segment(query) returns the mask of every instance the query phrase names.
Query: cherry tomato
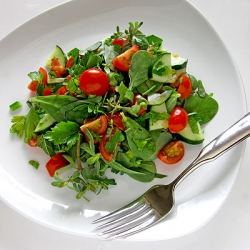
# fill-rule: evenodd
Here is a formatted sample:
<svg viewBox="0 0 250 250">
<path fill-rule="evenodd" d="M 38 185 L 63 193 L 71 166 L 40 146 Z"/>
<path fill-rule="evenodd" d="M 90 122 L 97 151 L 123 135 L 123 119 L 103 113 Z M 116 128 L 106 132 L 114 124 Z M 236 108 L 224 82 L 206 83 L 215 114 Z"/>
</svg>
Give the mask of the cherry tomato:
<svg viewBox="0 0 250 250">
<path fill-rule="evenodd" d="M 84 92 L 84 93 L 88 95 L 92 94 L 93 95 L 102 96 L 108 91 L 109 85 L 109 80 L 106 74 L 100 69 L 95 68 L 91 68 L 86 70 L 81 74 L 80 79 L 80 87 Z"/>
<path fill-rule="evenodd" d="M 178 133 L 184 129 L 187 126 L 188 122 L 188 115 L 186 111 L 182 108 L 178 106 L 176 106 L 172 111 L 170 115 L 170 117 L 168 121 L 168 128 L 171 133 Z"/>
<path fill-rule="evenodd" d="M 117 69 L 118 69 L 122 71 L 129 71 L 132 58 L 133 55 L 138 51 L 139 51 L 139 47 L 137 45 L 133 45 L 133 47 L 132 47 L 126 51 L 115 58 L 114 57 L 113 64 Z"/>
<path fill-rule="evenodd" d="M 112 41 L 112 45 L 120 45 L 118 46 L 123 47 L 126 42 L 128 42 L 127 38 L 123 37 L 124 38 L 119 38 L 115 39 Z"/>
<path fill-rule="evenodd" d="M 181 96 L 182 98 L 186 98 L 190 96 L 192 93 L 192 85 L 191 81 L 187 75 L 183 74 L 180 79 L 180 83 L 178 88 L 177 91 L 177 92 L 182 95 Z"/>
<path fill-rule="evenodd" d="M 133 105 L 138 104 L 139 104 L 138 99 L 143 98 L 140 94 L 135 94 L 133 100 Z M 147 112 L 147 109 L 143 107 L 141 107 L 137 115 L 140 116 L 141 116 Z"/>
<path fill-rule="evenodd" d="M 86 128 L 96 134 L 101 135 L 106 131 L 108 124 L 107 119 L 105 115 L 103 115 L 98 118 L 92 121 L 88 121 L 88 119 L 85 124 L 84 124 L 80 127 L 81 131 L 85 134 L 85 130 Z"/>
<path fill-rule="evenodd" d="M 61 168 L 69 164 L 69 163 L 61 153 L 57 153 L 57 154 L 50 158 L 50 160 L 46 163 L 46 167 L 48 172 L 51 177 L 53 177 L 56 171 Z"/>
<path fill-rule="evenodd" d="M 61 65 L 61 64 L 57 58 L 55 57 L 54 57 L 51 62 L 51 71 L 53 71 L 56 75 L 57 76 L 61 76 L 67 73 L 67 72 L 63 65 Z"/>
<path fill-rule="evenodd" d="M 45 87 L 47 83 L 47 77 L 48 79 L 47 71 L 43 68 L 41 66 L 38 70 L 38 72 L 42 74 L 43 75 L 43 79 L 42 82 L 44 87 Z M 28 86 L 28 89 L 32 91 L 36 91 L 38 85 L 38 81 L 33 80 Z"/>
<path fill-rule="evenodd" d="M 69 57 L 69 58 L 66 64 L 66 68 L 71 68 L 72 67 L 74 62 L 74 58 L 73 57 Z"/>
<path fill-rule="evenodd" d="M 108 114 L 108 120 L 110 121 L 112 120 L 114 125 L 120 130 L 123 131 L 125 130 L 125 127 L 122 120 L 122 115 L 118 112 L 117 112 L 113 114 Z"/>
<path fill-rule="evenodd" d="M 162 148 L 158 154 L 158 158 L 163 162 L 167 164 L 174 164 L 178 162 L 183 158 L 184 154 L 184 146 L 182 142 L 180 141 L 172 141 Z"/>
<path fill-rule="evenodd" d="M 68 91 L 68 90 L 66 85 L 62 85 L 56 92 L 57 95 L 65 95 Z"/>
</svg>

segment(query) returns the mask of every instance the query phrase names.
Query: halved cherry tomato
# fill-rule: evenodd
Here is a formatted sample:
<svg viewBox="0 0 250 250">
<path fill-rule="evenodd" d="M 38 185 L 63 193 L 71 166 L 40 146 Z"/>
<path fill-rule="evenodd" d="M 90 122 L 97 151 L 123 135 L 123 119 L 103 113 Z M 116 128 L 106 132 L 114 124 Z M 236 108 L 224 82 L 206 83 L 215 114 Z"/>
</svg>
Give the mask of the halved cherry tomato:
<svg viewBox="0 0 250 250">
<path fill-rule="evenodd" d="M 167 164 L 174 164 L 178 162 L 183 158 L 184 154 L 184 146 L 182 142 L 180 141 L 172 141 L 162 148 L 158 154 L 158 158 L 163 162 Z"/>
<path fill-rule="evenodd" d="M 118 69 L 122 71 L 129 71 L 132 58 L 133 55 L 138 51 L 139 51 L 139 47 L 137 45 L 133 45 L 133 47 L 132 47 L 126 51 L 115 58 L 114 57 L 113 64 L 117 69 Z"/>
<path fill-rule="evenodd" d="M 135 94 L 133 100 L 133 106 L 135 104 L 139 104 L 138 99 L 143 98 L 140 94 Z M 141 107 L 137 115 L 140 116 L 141 116 L 147 112 L 147 109 L 142 107 Z"/>
<path fill-rule="evenodd" d="M 177 91 L 180 95 L 181 93 L 181 98 L 185 98 L 189 97 L 192 93 L 192 84 L 190 79 L 187 75 L 183 74 L 180 79 L 180 83 L 178 88 Z"/>
<path fill-rule="evenodd" d="M 47 83 L 47 79 L 48 77 L 47 72 L 44 68 L 40 67 L 38 70 L 38 72 L 42 74 L 43 75 L 43 79 L 42 82 L 44 87 L 45 87 Z M 38 81 L 33 80 L 33 82 L 32 80 L 28 86 L 28 89 L 32 91 L 36 91 L 38 85 Z"/>
<path fill-rule="evenodd" d="M 66 94 L 68 90 L 66 85 L 62 85 L 56 92 L 57 95 L 65 95 Z"/>
<path fill-rule="evenodd" d="M 59 58 L 54 57 L 51 62 L 51 71 L 53 71 L 57 76 L 61 76 L 67 73 L 66 69 L 62 66 L 58 59 Z"/>
<path fill-rule="evenodd" d="M 38 138 L 41 136 L 37 136 L 33 137 L 33 138 L 29 140 L 28 144 L 32 147 L 36 147 L 37 146 Z"/>
<path fill-rule="evenodd" d="M 168 128 L 171 133 L 178 133 L 184 129 L 187 126 L 188 122 L 188 115 L 186 111 L 182 108 L 178 106 L 176 106 L 172 111 L 170 115 L 170 117 L 168 121 Z"/>
<path fill-rule="evenodd" d="M 81 131 L 85 134 L 85 132 L 86 128 L 96 134 L 101 135 L 106 131 L 108 124 L 107 119 L 105 115 L 101 115 L 100 117 L 92 121 L 88 121 L 80 127 Z"/>
<path fill-rule="evenodd" d="M 117 112 L 113 114 L 110 114 L 109 112 L 108 117 L 107 115 L 109 121 L 112 120 L 114 125 L 120 130 L 123 131 L 125 130 L 125 127 L 122 120 L 122 116 L 121 113 Z"/>
<path fill-rule="evenodd" d="M 109 85 L 109 80 L 107 75 L 100 69 L 95 68 L 91 68 L 86 70 L 81 74 L 80 79 L 80 87 L 84 92 L 84 93 L 88 95 L 92 94 L 93 95 L 102 96 L 108 91 Z"/>
<path fill-rule="evenodd" d="M 121 38 L 114 39 L 112 42 L 112 45 L 120 45 L 118 46 L 123 47 L 126 42 L 128 42 L 127 38 L 125 37 Z"/>
<path fill-rule="evenodd" d="M 71 68 L 72 67 L 74 62 L 74 58 L 73 57 L 69 57 L 69 58 L 66 64 L 66 68 Z"/>
<path fill-rule="evenodd" d="M 48 172 L 51 177 L 53 177 L 56 171 L 61 168 L 69 164 L 69 163 L 66 159 L 61 153 L 57 153 L 57 154 L 50 158 L 50 160 L 46 163 L 46 167 Z"/>
</svg>

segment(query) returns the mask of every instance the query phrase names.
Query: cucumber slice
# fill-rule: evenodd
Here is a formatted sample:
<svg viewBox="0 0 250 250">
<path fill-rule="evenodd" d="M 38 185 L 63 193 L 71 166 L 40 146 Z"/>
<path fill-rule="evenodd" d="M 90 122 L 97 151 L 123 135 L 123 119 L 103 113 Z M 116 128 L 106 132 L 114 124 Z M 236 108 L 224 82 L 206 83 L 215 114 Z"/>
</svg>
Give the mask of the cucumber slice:
<svg viewBox="0 0 250 250">
<path fill-rule="evenodd" d="M 63 83 L 65 80 L 65 78 L 58 77 L 52 78 L 49 77 L 47 81 L 48 84 L 52 84 Z"/>
<path fill-rule="evenodd" d="M 148 71 L 148 75 L 151 80 L 164 83 L 166 82 L 171 83 L 175 81 L 174 70 L 172 70 L 171 65 L 171 53 L 167 52 L 163 52 L 159 57 L 150 64 Z"/>
<path fill-rule="evenodd" d="M 160 129 L 167 129 L 168 127 L 168 121 L 166 120 L 159 120 L 153 123 L 151 118 L 149 121 L 149 129 L 150 131 Z M 159 113 L 163 113 L 163 112 L 167 113 L 167 111 L 165 103 L 161 103 L 163 104 L 157 106 L 153 106 L 152 105 L 151 110 L 156 112 Z"/>
<path fill-rule="evenodd" d="M 35 131 L 33 132 L 39 132 L 43 131 L 48 128 L 56 122 L 56 121 L 51 115 L 47 114 L 45 114 L 40 120 L 36 127 Z"/>
<path fill-rule="evenodd" d="M 171 54 L 171 63 L 172 69 L 179 70 L 180 70 L 187 67 L 187 65 L 188 59 L 186 58 L 180 57 L 179 55 L 175 54 Z"/>
<path fill-rule="evenodd" d="M 164 92 L 160 94 L 161 93 L 155 93 L 151 95 L 148 95 L 148 105 L 154 106 L 156 105 L 160 105 L 166 101 L 170 96 L 172 92 L 172 90 L 168 90 L 164 91 Z"/>
<path fill-rule="evenodd" d="M 57 45 L 56 46 L 53 51 L 52 53 L 46 62 L 46 64 L 45 64 L 47 68 L 50 68 L 52 59 L 55 57 L 56 57 L 61 64 L 61 65 L 65 67 L 67 59 L 66 56 L 61 48 Z"/>
<path fill-rule="evenodd" d="M 193 133 L 193 132 L 189 123 L 182 131 L 177 134 L 177 137 L 181 140 L 189 144 L 193 144 L 193 145 L 202 143 L 204 140 L 204 136 L 199 122 L 197 121 L 196 120 L 197 124 L 196 125 L 198 129 L 198 133 Z"/>
</svg>

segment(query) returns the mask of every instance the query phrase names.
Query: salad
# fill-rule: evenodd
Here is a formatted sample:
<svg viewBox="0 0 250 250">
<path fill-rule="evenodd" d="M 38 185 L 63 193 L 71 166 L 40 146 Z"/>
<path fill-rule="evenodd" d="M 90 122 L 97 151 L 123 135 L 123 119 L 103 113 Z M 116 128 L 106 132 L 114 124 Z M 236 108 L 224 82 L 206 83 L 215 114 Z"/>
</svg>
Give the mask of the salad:
<svg viewBox="0 0 250 250">
<path fill-rule="evenodd" d="M 202 126 L 210 121 L 216 114 L 218 110 L 218 104 L 211 94 L 207 94 L 201 80 L 197 80 L 193 75 L 187 73 L 188 59 L 164 49 L 162 39 L 155 35 L 145 35 L 140 29 L 143 23 L 129 23 L 128 29 L 122 31 L 117 27 L 116 32 L 106 39 L 97 42 L 85 49 L 74 48 L 66 54 L 60 46 L 56 45 L 44 66 L 28 74 L 31 80 L 27 88 L 35 94 L 27 102 L 29 109 L 28 114 L 13 116 L 10 131 L 32 147 L 40 147 L 48 157 L 46 165 L 49 175 L 54 178 L 51 185 L 59 188 L 66 187 L 76 191 L 76 198 L 85 198 L 88 191 L 99 194 L 102 189 L 107 190 L 110 185 L 116 185 L 115 179 L 108 177 L 110 171 L 115 174 L 126 174 L 139 182 L 149 182 L 156 178 L 163 178 L 167 176 L 157 172 L 154 160 L 158 159 L 167 164 L 174 164 L 182 160 L 185 150 L 185 143 L 192 144 L 199 144 L 203 142 L 204 136 Z M 28 162 L 34 167 L 39 168 L 39 159 Z M 16 102 L 9 106 L 13 110 L 21 106 L 20 102 Z"/>
</svg>

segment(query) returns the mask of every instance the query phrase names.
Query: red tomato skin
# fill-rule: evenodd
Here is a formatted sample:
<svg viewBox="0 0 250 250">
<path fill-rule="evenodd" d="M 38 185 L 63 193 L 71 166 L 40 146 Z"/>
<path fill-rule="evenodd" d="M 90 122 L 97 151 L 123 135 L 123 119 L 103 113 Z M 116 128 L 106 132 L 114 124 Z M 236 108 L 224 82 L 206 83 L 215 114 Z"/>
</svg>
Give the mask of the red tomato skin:
<svg viewBox="0 0 250 250">
<path fill-rule="evenodd" d="M 61 168 L 69 164 L 69 163 L 61 153 L 57 153 L 57 154 L 50 158 L 50 159 L 46 164 L 46 168 L 50 176 L 53 177 L 56 171 Z"/>
<path fill-rule="evenodd" d="M 180 79 L 181 81 L 181 82 L 178 87 L 177 91 L 180 95 L 181 93 L 181 98 L 185 98 L 189 97 L 192 93 L 192 85 L 191 81 L 187 75 L 183 74 Z"/>
<path fill-rule="evenodd" d="M 107 75 L 100 69 L 95 68 L 91 68 L 86 70 L 81 74 L 80 79 L 80 87 L 84 92 L 84 93 L 88 95 L 92 94 L 93 95 L 102 96 L 108 91 L 109 85 L 109 80 Z"/>
<path fill-rule="evenodd" d="M 43 94 L 45 96 L 47 96 L 52 95 L 52 92 L 50 92 L 54 89 L 51 87 L 47 87 L 49 88 L 45 88 Z"/>
<path fill-rule="evenodd" d="M 100 152 L 102 156 L 104 159 L 105 160 L 108 162 L 112 161 L 113 157 L 113 156 L 112 152 L 111 155 L 105 148 L 106 145 L 109 139 L 106 135 L 105 133 L 102 137 L 99 147 Z M 113 129 L 112 133 L 116 132 L 115 131 L 115 129 Z"/>
<path fill-rule="evenodd" d="M 48 76 L 47 72 L 44 68 L 40 67 L 38 71 L 39 72 L 43 75 L 43 79 L 42 81 L 44 88 L 46 86 L 48 78 Z"/>
<path fill-rule="evenodd" d="M 123 131 L 125 131 L 125 127 L 122 120 L 122 116 L 121 113 L 117 112 L 113 114 L 108 114 L 108 120 L 110 121 L 112 120 L 114 125 L 120 130 Z"/>
<path fill-rule="evenodd" d="M 64 68 L 56 57 L 54 57 L 51 62 L 51 71 L 53 71 L 57 76 L 61 76 L 67 73 L 66 69 Z"/>
<path fill-rule="evenodd" d="M 185 149 L 183 143 L 180 141 L 172 141 L 163 147 L 158 154 L 158 158 L 163 162 L 167 164 L 174 164 L 178 162 L 183 158 L 185 151 Z"/>
<path fill-rule="evenodd" d="M 135 94 L 133 100 L 133 105 L 138 104 L 138 98 L 144 98 L 139 94 Z M 147 111 L 147 109 L 142 107 L 141 107 L 137 115 L 140 116 L 144 115 Z"/>
<path fill-rule="evenodd" d="M 73 57 L 69 57 L 69 58 L 66 64 L 66 68 L 71 68 L 73 66 L 74 62 L 74 58 Z"/>
<path fill-rule="evenodd" d="M 38 142 L 38 138 L 41 136 L 35 136 L 37 137 L 33 137 L 33 138 L 29 140 L 28 144 L 32 147 L 36 147 Z"/>
<path fill-rule="evenodd" d="M 47 81 L 48 77 L 47 72 L 44 68 L 40 67 L 38 70 L 39 73 L 43 74 L 43 78 L 42 82 L 44 87 L 47 85 Z M 32 91 L 36 91 L 38 85 L 38 81 L 34 81 L 34 80 L 30 82 L 28 86 L 28 89 Z"/>
<path fill-rule="evenodd" d="M 120 45 L 118 46 L 123 47 L 126 42 L 128 42 L 127 38 L 123 37 L 125 38 L 119 38 L 115 39 L 112 41 L 112 45 Z"/>
<path fill-rule="evenodd" d="M 125 72 L 129 71 L 132 58 L 132 57 L 136 52 L 140 50 L 138 46 L 137 45 L 133 45 L 131 48 L 126 51 L 115 58 L 114 57 L 113 64 L 117 69 Z"/>
<path fill-rule="evenodd" d="M 35 80 L 31 81 L 28 85 L 28 89 L 32 91 L 36 91 L 38 85 L 38 81 L 33 81 Z"/>
<path fill-rule="evenodd" d="M 67 85 L 64 85 L 60 87 L 56 92 L 57 95 L 65 95 L 68 91 L 67 87 L 65 86 Z"/>
<path fill-rule="evenodd" d="M 170 117 L 168 121 L 168 128 L 171 133 L 178 133 L 186 127 L 188 123 L 188 115 L 186 111 L 182 108 L 178 106 L 176 106 L 172 111 Z"/>
<path fill-rule="evenodd" d="M 105 115 L 103 115 L 101 116 L 95 120 L 88 122 L 87 122 L 80 127 L 81 131 L 85 134 L 85 130 L 86 128 L 96 134 L 101 135 L 106 131 L 108 124 L 108 123 L 107 119 Z"/>
</svg>

